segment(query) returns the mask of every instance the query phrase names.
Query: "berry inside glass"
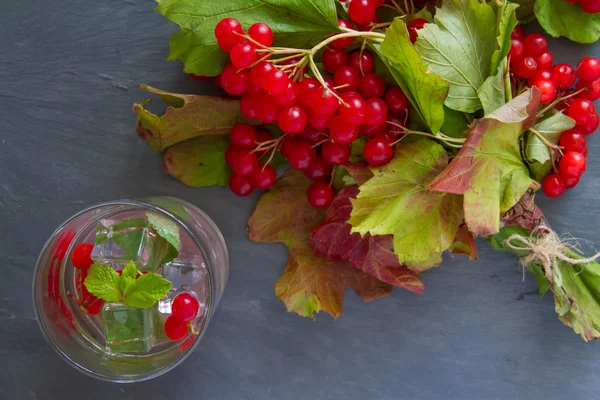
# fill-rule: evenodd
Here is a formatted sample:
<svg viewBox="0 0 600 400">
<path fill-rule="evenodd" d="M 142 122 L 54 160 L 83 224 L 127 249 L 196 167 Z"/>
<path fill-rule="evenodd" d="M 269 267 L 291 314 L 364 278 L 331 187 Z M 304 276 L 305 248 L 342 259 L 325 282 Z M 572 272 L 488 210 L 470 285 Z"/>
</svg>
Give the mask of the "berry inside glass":
<svg viewBox="0 0 600 400">
<path fill-rule="evenodd" d="M 221 297 L 228 275 L 228 254 L 223 237 L 211 219 L 195 206 L 177 199 L 162 197 L 154 197 L 139 201 L 125 200 L 101 204 L 80 212 L 64 223 L 50 238 L 39 257 L 33 284 L 34 305 L 40 326 L 46 337 L 64 359 L 78 369 L 96 378 L 116 382 L 134 382 L 149 379 L 165 373 L 181 362 L 197 345 Z"/>
</svg>

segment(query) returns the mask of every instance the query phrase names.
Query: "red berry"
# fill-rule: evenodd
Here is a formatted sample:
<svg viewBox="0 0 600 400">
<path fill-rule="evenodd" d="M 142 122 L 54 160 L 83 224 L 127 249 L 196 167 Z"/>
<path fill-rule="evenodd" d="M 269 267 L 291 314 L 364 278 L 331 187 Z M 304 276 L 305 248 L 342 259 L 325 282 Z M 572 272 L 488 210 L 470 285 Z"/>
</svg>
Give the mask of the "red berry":
<svg viewBox="0 0 600 400">
<path fill-rule="evenodd" d="M 345 104 L 341 104 L 339 108 L 339 115 L 343 120 L 352 125 L 360 125 L 364 122 L 365 108 L 365 102 L 359 94 L 355 92 L 346 92 L 341 97 Z"/>
<path fill-rule="evenodd" d="M 260 96 L 256 108 L 256 115 L 259 120 L 267 124 L 277 122 L 277 118 L 280 111 L 280 108 L 273 97 L 267 94 L 263 94 L 265 95 Z"/>
<path fill-rule="evenodd" d="M 348 55 L 345 50 L 334 47 L 328 47 L 323 51 L 322 58 L 322 62 L 324 69 L 328 72 L 333 74 L 339 68 L 344 65 L 348 64 Z"/>
<path fill-rule="evenodd" d="M 243 36 L 244 32 L 240 23 L 236 20 L 232 18 L 224 18 L 216 25 L 215 30 L 215 36 L 217 40 L 218 46 L 223 50 L 227 52 L 231 51 L 236 44 L 243 43 L 245 40 Z"/>
<path fill-rule="evenodd" d="M 287 154 L 288 161 L 292 168 L 300 171 L 304 171 L 310 167 L 315 161 L 317 156 L 315 149 L 308 143 L 304 142 L 295 142 L 293 146 L 292 145 Z"/>
<path fill-rule="evenodd" d="M 351 19 L 355 22 L 359 24 L 366 24 L 370 22 L 375 15 L 376 8 L 373 0 L 351 0 L 348 9 L 348 14 Z"/>
<path fill-rule="evenodd" d="M 347 38 L 338 39 L 331 43 L 334 47 L 341 48 L 343 48 L 342 49 L 347 47 L 353 43 L 354 38 L 351 37 Z M 340 19 L 338 19 L 338 25 L 342 28 L 353 29 L 352 23 L 346 20 Z"/>
<path fill-rule="evenodd" d="M 236 174 L 232 173 L 229 180 L 229 186 L 232 192 L 238 196 L 248 196 L 254 189 L 248 178 L 249 177 L 243 177 Z"/>
<path fill-rule="evenodd" d="M 387 126 L 386 122 L 382 124 L 378 125 L 370 125 L 364 124 L 360 126 L 360 133 L 366 136 L 371 137 L 383 136 L 386 132 Z"/>
<path fill-rule="evenodd" d="M 567 111 L 567 115 L 575 120 L 577 126 L 584 126 L 593 116 L 596 113 L 594 105 L 590 100 L 577 98 L 573 101 L 569 107 Z"/>
<path fill-rule="evenodd" d="M 279 142 L 278 147 L 282 155 L 287 158 L 291 149 L 294 147 L 297 142 L 291 135 L 288 135 L 283 137 L 283 139 Z"/>
<path fill-rule="evenodd" d="M 545 52 L 535 58 L 538 70 L 550 70 L 552 67 L 553 61 L 553 57 L 551 53 L 547 51 L 545 51 Z"/>
<path fill-rule="evenodd" d="M 338 108 L 338 100 L 333 93 L 329 90 L 321 87 L 312 94 L 310 105 L 312 109 L 316 114 L 325 116 L 334 114 Z"/>
<path fill-rule="evenodd" d="M 266 75 L 275 68 L 272 64 L 266 61 L 262 61 L 250 69 L 250 78 L 253 84 L 262 88 L 264 80 Z"/>
<path fill-rule="evenodd" d="M 247 68 L 251 65 L 256 61 L 257 57 L 255 49 L 251 44 L 246 42 L 247 43 L 239 43 L 233 47 L 230 53 L 230 59 L 232 64 L 238 68 Z"/>
<path fill-rule="evenodd" d="M 331 141 L 326 141 L 322 146 L 321 150 L 321 154 L 323 158 L 328 164 L 333 165 L 340 165 L 345 164 L 348 160 L 351 152 L 349 146 Z"/>
<path fill-rule="evenodd" d="M 223 87 L 222 82 L 222 75 L 220 74 L 213 77 L 214 84 L 220 89 L 224 88 Z"/>
<path fill-rule="evenodd" d="M 408 31 L 410 39 L 412 43 L 415 43 L 418 37 L 418 30 L 422 29 L 428 22 L 426 19 L 422 18 L 417 18 L 410 22 L 407 26 Z"/>
<path fill-rule="evenodd" d="M 546 176 L 542 182 L 542 188 L 545 194 L 549 197 L 557 197 L 563 194 L 565 190 L 565 184 L 564 179 L 560 176 L 556 174 L 550 174 Z"/>
<path fill-rule="evenodd" d="M 237 156 L 237 155 L 241 149 L 239 149 L 235 148 L 231 146 L 226 149 L 225 154 L 225 158 L 227 165 L 231 166 L 231 165 L 233 161 Z"/>
<path fill-rule="evenodd" d="M 289 82 L 289 79 L 285 72 L 279 69 L 275 68 L 273 70 L 266 72 L 264 78 L 263 83 L 263 87 L 268 93 L 277 95 L 282 93 L 287 87 Z"/>
<path fill-rule="evenodd" d="M 312 95 L 319 89 L 320 85 L 318 81 L 312 78 L 305 78 L 299 82 L 298 86 L 298 90 L 297 103 L 304 107 L 310 107 L 312 100 Z"/>
<path fill-rule="evenodd" d="M 388 108 L 389 113 L 393 115 L 400 116 L 404 115 L 408 110 L 410 106 L 410 102 L 408 98 L 401 89 L 397 88 L 393 88 L 388 90 L 384 97 L 384 100 Z"/>
<path fill-rule="evenodd" d="M 523 41 L 517 38 L 513 38 L 512 40 L 511 38 L 511 47 L 509 53 L 510 56 L 512 60 L 518 59 L 518 58 L 522 57 L 524 53 Z"/>
<path fill-rule="evenodd" d="M 336 87 L 341 86 L 339 89 L 340 92 L 345 92 L 354 91 L 358 88 L 360 77 L 359 72 L 353 68 L 345 65 L 338 68 L 334 75 L 334 83 Z"/>
<path fill-rule="evenodd" d="M 360 72 L 361 76 L 369 73 L 373 72 L 374 68 L 374 61 L 372 56 L 369 52 L 363 51 L 361 54 L 361 51 L 356 51 L 351 53 L 348 60 L 348 65 Z"/>
<path fill-rule="evenodd" d="M 307 190 L 307 198 L 309 203 L 315 208 L 325 208 L 330 205 L 333 199 L 334 194 L 332 189 L 327 183 L 319 181 L 315 181 L 309 186 Z"/>
<path fill-rule="evenodd" d="M 326 134 L 325 133 L 307 128 L 298 134 L 296 135 L 296 139 L 300 141 L 301 141 L 314 145 L 318 143 L 323 140 L 326 136 Z"/>
<path fill-rule="evenodd" d="M 280 106 L 285 107 L 289 107 L 295 104 L 297 99 L 298 93 L 298 84 L 290 80 L 288 83 L 288 85 L 284 91 L 278 95 L 273 95 L 274 99 Z"/>
<path fill-rule="evenodd" d="M 360 79 L 359 86 L 359 93 L 366 99 L 377 97 L 381 98 L 384 94 L 386 89 L 385 81 L 378 75 L 373 73 L 369 73 L 364 76 Z"/>
<path fill-rule="evenodd" d="M 534 75 L 529 78 L 528 79 L 528 86 L 530 86 L 530 87 L 534 86 L 535 81 L 539 79 L 551 79 L 551 72 L 547 70 L 537 70 L 534 74 Z"/>
<path fill-rule="evenodd" d="M 249 94 L 244 95 L 240 101 L 240 110 L 244 117 L 250 120 L 258 120 L 257 113 L 257 108 L 259 96 L 258 95 L 247 93 Z"/>
<path fill-rule="evenodd" d="M 94 245 L 87 243 L 81 243 L 74 247 L 71 257 L 71 262 L 75 268 L 79 269 L 83 269 L 87 268 L 93 264 L 93 259 L 92 261 L 91 255 Z"/>
<path fill-rule="evenodd" d="M 279 127 L 284 133 L 288 133 L 292 134 L 301 132 L 306 127 L 307 121 L 307 117 L 304 111 L 301 107 L 297 106 L 291 106 L 293 107 L 286 108 L 281 111 L 278 118 L 278 123 Z"/>
<path fill-rule="evenodd" d="M 322 157 L 317 156 L 315 161 L 309 168 L 304 171 L 305 175 L 310 179 L 314 181 L 325 180 L 330 174 L 332 169 L 331 165 L 326 162 Z"/>
<path fill-rule="evenodd" d="M 170 340 L 175 341 L 179 341 L 183 339 L 187 335 L 189 331 L 189 327 L 188 327 L 187 323 L 172 315 L 166 319 L 164 326 L 164 330 L 166 335 Z"/>
<path fill-rule="evenodd" d="M 600 119 L 596 113 L 594 113 L 590 119 L 583 125 L 580 127 L 583 134 L 590 134 L 596 131 L 597 130 L 600 123 Z"/>
<path fill-rule="evenodd" d="M 585 137 L 581 132 L 576 129 L 572 129 L 562 133 L 560 137 L 559 144 L 563 149 L 564 153 L 572 151 L 582 153 L 586 147 L 586 141 Z"/>
<path fill-rule="evenodd" d="M 531 57 L 525 57 L 513 61 L 511 64 L 512 71 L 518 76 L 522 78 L 528 78 L 534 75 L 537 69 L 537 64 L 535 60 Z"/>
<path fill-rule="evenodd" d="M 586 57 L 581 59 L 577 65 L 576 72 L 578 78 L 582 80 L 587 82 L 594 81 L 600 78 L 600 60 L 592 57 Z"/>
<path fill-rule="evenodd" d="M 92 300 L 88 301 L 88 305 L 84 306 L 84 312 L 89 316 L 96 316 L 96 315 L 100 314 L 105 303 L 104 300 L 96 298 L 95 296 L 92 296 Z"/>
<path fill-rule="evenodd" d="M 578 152 L 571 151 L 566 153 L 561 158 L 558 164 L 558 169 L 560 176 L 564 179 L 572 177 L 578 177 L 582 176 L 586 169 L 586 160 L 584 155 Z"/>
<path fill-rule="evenodd" d="M 600 1 L 598 0 L 580 0 L 579 3 L 584 12 L 591 14 L 599 13 L 600 11 Z"/>
<path fill-rule="evenodd" d="M 356 126 L 347 122 L 344 118 L 338 115 L 333 117 L 329 131 L 329 135 L 335 142 L 344 144 L 348 144 L 354 141 L 358 137 L 359 133 L 359 128 Z"/>
<path fill-rule="evenodd" d="M 324 130 L 329 128 L 331 121 L 332 117 L 331 115 L 323 116 L 317 114 L 310 108 L 307 113 L 308 123 L 312 128 L 319 130 Z"/>
<path fill-rule="evenodd" d="M 258 22 L 251 25 L 248 31 L 250 38 L 266 47 L 270 47 L 273 43 L 274 37 L 273 33 L 271 29 L 268 25 L 264 23 Z"/>
<path fill-rule="evenodd" d="M 536 57 L 544 53 L 547 49 L 548 45 L 547 41 L 543 35 L 536 33 L 532 33 L 527 35 L 523 38 L 524 52 L 525 56 L 530 57 Z"/>
<path fill-rule="evenodd" d="M 576 86 L 576 91 L 586 88 L 582 92 L 577 95 L 578 98 L 589 99 L 587 100 L 593 101 L 597 100 L 600 96 L 600 80 L 596 80 L 592 82 L 585 82 L 580 80 Z"/>
<path fill-rule="evenodd" d="M 547 104 L 553 101 L 556 97 L 557 92 L 555 84 L 551 79 L 545 78 L 538 78 L 533 82 L 532 86 L 537 87 L 540 91 L 541 96 L 540 97 L 540 104 Z"/>
<path fill-rule="evenodd" d="M 364 122 L 368 125 L 380 125 L 386 122 L 388 115 L 388 110 L 386 105 L 384 101 L 379 98 L 371 98 L 365 101 L 365 117 Z"/>
<path fill-rule="evenodd" d="M 369 165 L 374 166 L 380 166 L 385 164 L 389 162 L 393 155 L 393 151 L 388 140 L 383 137 L 375 137 L 366 142 L 363 152 L 365 159 Z"/>
<path fill-rule="evenodd" d="M 258 166 L 258 160 L 255 154 L 251 153 L 247 150 L 240 149 L 238 152 L 234 153 L 233 157 L 231 160 L 231 167 L 235 174 L 246 177 L 250 175 Z"/>
<path fill-rule="evenodd" d="M 551 75 L 552 80 L 554 81 L 558 89 L 566 89 L 572 86 L 575 81 L 575 76 L 573 68 L 568 64 L 557 64 L 552 68 Z"/>
<path fill-rule="evenodd" d="M 238 71 L 238 69 L 232 64 L 228 64 L 223 70 L 221 76 L 221 80 L 223 88 L 226 92 L 232 95 L 240 95 L 245 94 L 249 87 L 250 81 L 249 72 L 245 70 Z"/>
<path fill-rule="evenodd" d="M 523 27 L 521 26 L 516 26 L 513 30 L 511 34 L 511 38 L 515 38 L 522 39 L 525 37 L 526 33 Z"/>
<path fill-rule="evenodd" d="M 193 320 L 197 316 L 199 308 L 199 304 L 197 299 L 189 293 L 182 293 L 177 295 L 173 301 L 171 306 L 172 310 L 172 315 L 182 321 L 187 322 Z"/>
<path fill-rule="evenodd" d="M 566 179 L 564 179 L 565 188 L 570 189 L 576 186 L 579 182 L 581 177 L 570 177 Z"/>
<path fill-rule="evenodd" d="M 248 124 L 235 124 L 231 129 L 229 135 L 230 141 L 232 146 L 237 148 L 241 148 L 250 149 L 254 147 L 257 139 L 257 135 L 254 128 Z"/>
<path fill-rule="evenodd" d="M 275 169 L 271 165 L 268 164 L 264 165 L 260 165 L 250 176 L 250 182 L 252 186 L 261 190 L 266 190 L 272 187 L 275 183 L 277 178 Z"/>
</svg>

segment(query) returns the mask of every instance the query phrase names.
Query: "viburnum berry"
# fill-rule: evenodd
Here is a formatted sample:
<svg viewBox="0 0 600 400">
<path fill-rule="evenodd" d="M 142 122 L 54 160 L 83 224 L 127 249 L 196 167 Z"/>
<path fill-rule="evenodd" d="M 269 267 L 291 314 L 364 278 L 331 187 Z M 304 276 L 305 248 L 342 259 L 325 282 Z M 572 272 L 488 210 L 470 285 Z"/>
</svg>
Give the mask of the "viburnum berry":
<svg viewBox="0 0 600 400">
<path fill-rule="evenodd" d="M 304 107 L 310 107 L 312 100 L 312 96 L 320 87 L 319 81 L 309 77 L 307 77 L 300 81 L 298 85 L 298 90 L 297 103 Z"/>
<path fill-rule="evenodd" d="M 339 105 L 338 100 L 335 96 L 330 89 L 326 89 L 321 87 L 312 94 L 310 107 L 316 114 L 321 115 L 333 115 L 337 110 Z"/>
<path fill-rule="evenodd" d="M 543 179 L 542 184 L 542 189 L 545 194 L 549 197 L 558 197 L 564 193 L 565 189 L 565 182 L 563 178 L 559 175 L 554 173 L 548 175 Z"/>
<path fill-rule="evenodd" d="M 413 43 L 415 43 L 418 37 L 418 31 L 424 27 L 424 25 L 428 23 L 427 19 L 421 18 L 417 18 L 408 23 L 407 27 L 409 35 L 410 41 Z"/>
<path fill-rule="evenodd" d="M 583 152 L 586 147 L 586 141 L 585 137 L 579 130 L 575 129 L 571 129 L 562 133 L 559 140 L 559 144 L 563 149 L 564 153 L 572 151 L 583 153 Z"/>
<path fill-rule="evenodd" d="M 334 47 L 326 47 L 323 52 L 322 57 L 322 62 L 324 69 L 328 72 L 333 74 L 339 68 L 344 65 L 348 64 L 348 55 L 345 50 Z"/>
<path fill-rule="evenodd" d="M 330 115 L 320 116 L 322 115 L 316 114 L 312 109 L 308 109 L 307 114 L 308 124 L 313 128 L 319 130 L 324 130 L 329 128 L 331 122 L 332 116 Z"/>
<path fill-rule="evenodd" d="M 331 141 L 326 141 L 321 148 L 321 155 L 326 162 L 331 165 L 335 166 L 345 164 L 348 160 L 351 152 L 349 146 Z"/>
<path fill-rule="evenodd" d="M 365 159 L 369 165 L 374 166 L 380 166 L 385 164 L 389 162 L 393 155 L 393 150 L 388 140 L 384 137 L 376 137 L 366 141 L 363 152 Z"/>
<path fill-rule="evenodd" d="M 82 305 L 82 308 L 85 314 L 89 316 L 95 316 L 100 314 L 105 303 L 105 301 L 101 299 L 95 298 L 95 296 L 89 295 L 93 297 L 92 298 L 92 299 L 88 301 L 86 305 Z"/>
<path fill-rule="evenodd" d="M 295 82 L 290 80 L 285 90 L 281 93 L 277 95 L 273 95 L 274 99 L 280 106 L 285 107 L 289 107 L 295 104 L 297 99 L 298 93 L 298 84 Z"/>
<path fill-rule="evenodd" d="M 352 125 L 360 125 L 364 122 L 365 116 L 365 103 L 362 97 L 358 93 L 354 92 L 345 92 L 341 97 L 345 104 L 341 104 L 339 107 L 339 115 L 343 120 Z"/>
<path fill-rule="evenodd" d="M 281 93 L 287 88 L 289 81 L 287 74 L 280 69 L 274 68 L 273 70 L 266 72 L 263 81 L 263 87 L 268 93 L 276 95 Z"/>
<path fill-rule="evenodd" d="M 348 144 L 354 141 L 359 135 L 359 127 L 349 123 L 342 117 L 338 115 L 333 117 L 329 131 L 329 135 L 335 142 L 344 144 Z"/>
<path fill-rule="evenodd" d="M 509 53 L 511 59 L 514 60 L 519 58 L 523 56 L 524 52 L 524 49 L 522 40 L 517 38 L 513 38 L 512 40 L 511 38 L 511 47 Z"/>
<path fill-rule="evenodd" d="M 549 70 L 552 68 L 553 62 L 553 57 L 551 53 L 547 51 L 546 51 L 535 58 L 538 70 Z"/>
<path fill-rule="evenodd" d="M 301 132 L 296 135 L 295 138 L 300 141 L 306 142 L 312 145 L 316 145 L 318 143 L 322 141 L 326 134 L 317 130 L 309 129 L 311 128 L 306 128 Z"/>
<path fill-rule="evenodd" d="M 188 293 L 181 293 L 175 297 L 171 305 L 172 315 L 184 322 L 192 321 L 197 316 L 199 309 L 199 304 L 197 299 L 192 295 Z"/>
<path fill-rule="evenodd" d="M 354 91 L 358 88 L 360 77 L 359 72 L 350 66 L 345 65 L 338 68 L 334 75 L 334 81 L 335 87 L 339 87 L 338 90 L 343 93 L 344 92 Z"/>
<path fill-rule="evenodd" d="M 574 84 L 575 80 L 575 76 L 573 68 L 568 64 L 556 64 L 552 69 L 551 74 L 551 78 L 555 83 L 558 89 L 565 89 L 570 87 Z"/>
<path fill-rule="evenodd" d="M 408 98 L 401 89 L 397 88 L 391 88 L 385 93 L 384 100 L 390 114 L 398 116 L 404 115 L 408 110 L 410 106 L 410 103 Z"/>
<path fill-rule="evenodd" d="M 578 99 L 579 98 L 587 99 L 591 101 L 594 101 L 600 98 L 600 79 L 590 82 L 579 81 L 576 86 L 576 91 L 579 91 L 585 88 L 582 92 L 577 95 Z"/>
<path fill-rule="evenodd" d="M 551 80 L 551 72 L 547 70 L 537 70 L 532 76 L 528 78 L 528 86 L 531 86 L 530 87 L 534 86 L 534 82 L 539 79 L 547 79 Z"/>
<path fill-rule="evenodd" d="M 315 161 L 317 156 L 315 149 L 308 143 L 304 142 L 295 142 L 290 148 L 286 156 L 291 167 L 295 169 L 300 171 L 304 171 L 310 167 Z"/>
<path fill-rule="evenodd" d="M 307 121 L 307 117 L 302 107 L 296 106 L 285 108 L 279 113 L 278 120 L 278 125 L 281 130 L 285 133 L 295 134 L 301 132 L 306 127 Z"/>
<path fill-rule="evenodd" d="M 240 103 L 240 110 L 243 116 L 249 120 L 258 120 L 257 113 L 257 108 L 259 96 L 252 94 L 248 93 L 241 98 Z"/>
<path fill-rule="evenodd" d="M 368 125 L 380 125 L 384 123 L 387 119 L 388 115 L 388 111 L 387 107 L 385 103 L 382 99 L 378 98 L 370 98 L 365 101 L 365 116 L 364 123 Z"/>
<path fill-rule="evenodd" d="M 367 24 L 372 20 L 375 15 L 376 8 L 373 0 L 351 0 L 348 9 L 348 14 L 351 19 L 355 22 L 359 24 Z"/>
<path fill-rule="evenodd" d="M 230 59 L 232 64 L 238 68 L 247 68 L 251 66 L 257 59 L 255 48 L 250 43 L 246 42 L 235 45 L 232 49 L 230 53 Z"/>
<path fill-rule="evenodd" d="M 592 57 L 585 57 L 578 62 L 576 69 L 576 74 L 578 78 L 582 80 L 587 82 L 594 81 L 600 78 L 600 60 Z"/>
<path fill-rule="evenodd" d="M 235 124 L 231 129 L 229 135 L 230 142 L 233 147 L 240 148 L 250 149 L 254 147 L 256 142 L 257 136 L 256 132 L 254 128 L 248 124 Z"/>
<path fill-rule="evenodd" d="M 325 180 L 330 174 L 332 170 L 331 165 L 326 162 L 321 156 L 317 156 L 314 163 L 308 168 L 304 172 L 307 177 L 312 180 L 315 181 Z"/>
<path fill-rule="evenodd" d="M 513 61 L 511 64 L 512 71 L 518 76 L 522 78 L 528 78 L 534 75 L 537 69 L 537 64 L 535 60 L 531 57 L 524 57 Z"/>
<path fill-rule="evenodd" d="M 383 136 L 386 132 L 387 128 L 387 124 L 385 123 L 381 123 L 383 124 L 376 125 L 372 125 L 362 124 L 359 129 L 360 129 L 360 133 L 368 137 L 372 137 Z"/>
<path fill-rule="evenodd" d="M 250 38 L 266 47 L 270 47 L 272 44 L 274 39 L 274 35 L 271 29 L 267 24 L 260 22 L 252 24 L 248 30 L 248 34 Z"/>
<path fill-rule="evenodd" d="M 547 104 L 551 102 L 556 98 L 557 92 L 555 84 L 551 79 L 545 78 L 539 78 L 534 81 L 532 85 L 538 88 L 540 92 L 540 104 Z"/>
<path fill-rule="evenodd" d="M 580 126 L 582 133 L 586 134 L 590 134 L 597 130 L 600 123 L 600 119 L 596 113 L 595 112 L 592 116 L 584 125 Z"/>
<path fill-rule="evenodd" d="M 269 164 L 261 165 L 250 175 L 249 180 L 252 186 L 261 190 L 266 190 L 272 187 L 275 183 L 277 178 L 275 169 Z"/>
<path fill-rule="evenodd" d="M 386 88 L 385 82 L 382 77 L 374 73 L 369 73 L 364 76 L 360 79 L 358 92 L 366 99 L 377 97 L 381 97 L 384 95 Z"/>
<path fill-rule="evenodd" d="M 373 72 L 374 68 L 374 61 L 372 56 L 369 52 L 365 51 L 356 51 L 351 53 L 348 60 L 348 65 L 357 70 L 362 75 L 360 76 Z"/>
<path fill-rule="evenodd" d="M 511 34 L 511 39 L 517 38 L 518 39 L 523 39 L 526 35 L 526 33 L 523 27 L 521 26 L 516 26 L 513 30 Z"/>
<path fill-rule="evenodd" d="M 355 38 L 349 37 L 345 38 L 343 38 L 335 40 L 331 44 L 335 47 L 343 49 L 349 46 L 353 43 L 354 39 Z M 342 19 L 338 19 L 338 24 L 340 28 L 353 29 L 352 23 L 349 21 Z"/>
<path fill-rule="evenodd" d="M 241 95 L 247 92 L 250 82 L 249 72 L 246 70 L 242 70 L 238 72 L 238 68 L 231 64 L 225 66 L 221 75 L 221 81 L 223 89 L 228 93 L 232 95 Z"/>
<path fill-rule="evenodd" d="M 331 204 L 334 195 L 333 190 L 327 183 L 319 181 L 315 181 L 309 186 L 307 190 L 307 198 L 309 203 L 315 208 L 325 208 Z"/>
<path fill-rule="evenodd" d="M 261 61 L 250 70 L 250 78 L 253 84 L 262 88 L 266 74 L 276 68 L 272 64 L 267 61 Z"/>
<path fill-rule="evenodd" d="M 242 197 L 247 196 L 252 193 L 254 188 L 250 182 L 249 177 L 243 177 L 234 173 L 231 173 L 229 181 L 229 186 L 232 192 L 238 196 Z"/>
<path fill-rule="evenodd" d="M 273 139 L 273 137 L 269 132 L 265 131 L 258 131 L 257 134 L 256 147 L 255 145 L 254 149 L 258 148 L 259 144 Z M 257 158 L 259 158 L 266 154 L 270 150 L 268 149 L 262 149 L 264 150 L 254 151 L 255 152 L 253 153 L 257 155 Z"/>
<path fill-rule="evenodd" d="M 576 126 L 582 126 L 586 124 L 593 116 L 596 113 L 594 105 L 590 100 L 577 98 L 573 101 L 569 107 L 567 111 L 567 115 L 576 121 Z"/>
<path fill-rule="evenodd" d="M 79 243 L 73 250 L 71 254 L 71 262 L 74 267 L 78 269 L 83 269 L 87 268 L 93 264 L 93 259 L 92 261 L 91 255 L 94 245 L 87 243 Z"/>
<path fill-rule="evenodd" d="M 547 41 L 543 35 L 536 33 L 532 33 L 527 35 L 523 38 L 524 54 L 529 57 L 535 57 L 539 56 L 547 50 L 548 45 Z"/>
<path fill-rule="evenodd" d="M 283 156 L 287 158 L 290 151 L 295 145 L 298 141 L 291 135 L 285 135 L 278 145 L 278 148 Z"/>
<path fill-rule="evenodd" d="M 175 341 L 179 341 L 183 339 L 188 334 L 189 330 L 187 323 L 172 315 L 166 319 L 164 326 L 164 330 L 166 335 L 170 340 Z"/>
<path fill-rule="evenodd" d="M 216 87 L 220 88 L 218 89 L 223 89 L 222 80 L 222 75 L 220 74 L 213 77 L 213 81 Z"/>
<path fill-rule="evenodd" d="M 235 45 L 244 42 L 245 40 L 243 36 L 244 32 L 240 23 L 233 18 L 223 18 L 215 27 L 215 37 L 216 37 L 218 46 L 225 52 L 230 52 Z"/>
<path fill-rule="evenodd" d="M 564 154 L 561 158 L 558 164 L 558 169 L 560 176 L 564 179 L 572 177 L 578 177 L 582 176 L 586 169 L 586 161 L 585 156 L 581 153 L 573 151 L 569 151 Z"/>
<path fill-rule="evenodd" d="M 258 119 L 266 124 L 273 123 L 277 120 L 280 109 L 279 105 L 276 103 L 274 97 L 267 94 L 265 94 L 259 97 L 257 106 L 256 107 L 256 114 Z"/>
<path fill-rule="evenodd" d="M 600 12 L 600 1 L 596 0 L 580 0 L 579 2 L 580 6 L 584 12 L 591 14 L 595 14 Z"/>
<path fill-rule="evenodd" d="M 564 179 L 564 182 L 566 189 L 570 189 L 576 186 L 579 182 L 581 178 L 582 177 L 569 177 L 571 178 Z"/>
<path fill-rule="evenodd" d="M 247 150 L 241 149 L 234 153 L 231 162 L 231 167 L 234 172 L 238 175 L 243 176 L 249 176 L 258 166 L 258 160 L 256 155 Z"/>
</svg>

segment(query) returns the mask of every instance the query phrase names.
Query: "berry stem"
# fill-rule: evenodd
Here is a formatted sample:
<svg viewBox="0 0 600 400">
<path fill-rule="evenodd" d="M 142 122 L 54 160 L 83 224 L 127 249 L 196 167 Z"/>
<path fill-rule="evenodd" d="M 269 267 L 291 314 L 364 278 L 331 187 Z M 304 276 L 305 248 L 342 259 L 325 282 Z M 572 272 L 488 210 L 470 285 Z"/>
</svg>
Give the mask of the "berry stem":
<svg viewBox="0 0 600 400">
<path fill-rule="evenodd" d="M 453 138 L 442 133 L 441 132 L 436 135 L 430 133 L 412 130 L 395 122 L 391 121 L 385 121 L 389 124 L 397 127 L 403 130 L 407 135 L 410 134 L 425 136 L 444 142 L 448 146 L 456 148 L 461 148 L 463 143 L 467 140 L 463 138 Z M 399 139 L 402 140 L 403 138 Z"/>
<path fill-rule="evenodd" d="M 561 155 L 562 153 L 562 149 L 559 147 L 561 146 L 554 145 L 547 140 L 541 133 L 536 130 L 532 128 L 528 129 L 533 133 L 545 144 L 551 149 L 560 152 Z"/>
<path fill-rule="evenodd" d="M 559 97 L 552 102 L 536 114 L 536 119 L 540 117 L 546 112 L 556 107 L 556 105 L 565 100 L 575 96 L 586 90 L 585 86 L 584 88 L 581 89 L 570 94 L 566 96 Z"/>
</svg>

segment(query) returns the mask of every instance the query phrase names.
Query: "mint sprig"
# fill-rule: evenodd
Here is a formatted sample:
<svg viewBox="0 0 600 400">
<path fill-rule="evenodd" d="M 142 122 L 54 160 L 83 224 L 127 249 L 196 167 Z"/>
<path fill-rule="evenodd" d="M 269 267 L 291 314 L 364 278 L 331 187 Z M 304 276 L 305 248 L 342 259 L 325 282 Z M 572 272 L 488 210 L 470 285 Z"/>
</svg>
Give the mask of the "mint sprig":
<svg viewBox="0 0 600 400">
<path fill-rule="evenodd" d="M 142 275 L 136 279 L 138 272 L 137 268 L 133 262 L 129 262 L 125 267 L 120 275 L 108 265 L 102 264 L 93 264 L 90 268 L 88 275 L 84 282 L 88 291 L 97 297 L 109 302 L 118 302 L 132 307 L 141 308 L 148 308 L 155 304 L 158 300 L 166 296 L 171 288 L 172 283 L 158 274 L 150 272 Z"/>
</svg>

